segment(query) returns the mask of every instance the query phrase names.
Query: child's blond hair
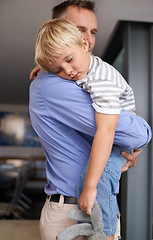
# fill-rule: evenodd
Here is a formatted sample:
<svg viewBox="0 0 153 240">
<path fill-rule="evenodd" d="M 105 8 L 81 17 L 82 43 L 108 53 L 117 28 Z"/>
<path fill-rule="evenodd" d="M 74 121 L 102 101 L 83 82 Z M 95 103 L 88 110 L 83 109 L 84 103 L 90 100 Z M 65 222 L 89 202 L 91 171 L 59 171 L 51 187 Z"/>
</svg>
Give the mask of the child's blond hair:
<svg viewBox="0 0 153 240">
<path fill-rule="evenodd" d="M 64 19 L 54 19 L 49 21 L 48 21 L 43 24 L 39 31 L 38 37 L 37 37 L 35 45 L 35 61 L 38 66 L 46 71 L 50 71 L 49 70 L 46 65 L 47 63 L 51 63 L 58 57 L 62 54 L 62 50 L 66 47 L 70 47 L 73 45 L 77 45 L 81 47 L 83 46 L 82 36 L 81 33 L 76 26 L 72 23 Z"/>
</svg>

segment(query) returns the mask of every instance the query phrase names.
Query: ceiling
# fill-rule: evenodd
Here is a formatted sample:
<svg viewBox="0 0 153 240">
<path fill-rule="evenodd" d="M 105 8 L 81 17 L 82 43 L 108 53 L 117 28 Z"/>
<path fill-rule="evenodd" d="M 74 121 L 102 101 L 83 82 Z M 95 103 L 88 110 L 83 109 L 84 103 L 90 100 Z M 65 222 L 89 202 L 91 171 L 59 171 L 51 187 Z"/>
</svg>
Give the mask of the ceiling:
<svg viewBox="0 0 153 240">
<path fill-rule="evenodd" d="M 35 66 L 34 59 L 34 45 L 37 32 L 42 23 L 51 18 L 51 8 L 61 2 L 61 0 L 1 0 L 0 3 L 0 83 L 1 81 L 0 90 L 0 107 L 7 105 L 11 106 L 16 105 L 28 105 L 28 95 L 30 82 L 29 77 L 31 69 Z M 94 54 L 100 56 L 101 56 L 107 44 L 113 30 L 118 20 L 133 20 L 138 21 L 153 22 L 153 0 L 127 0 L 129 1 L 121 0 L 95 0 L 97 8 L 96 14 L 98 19 L 98 31 L 96 39 L 96 45 L 94 49 Z"/>
</svg>

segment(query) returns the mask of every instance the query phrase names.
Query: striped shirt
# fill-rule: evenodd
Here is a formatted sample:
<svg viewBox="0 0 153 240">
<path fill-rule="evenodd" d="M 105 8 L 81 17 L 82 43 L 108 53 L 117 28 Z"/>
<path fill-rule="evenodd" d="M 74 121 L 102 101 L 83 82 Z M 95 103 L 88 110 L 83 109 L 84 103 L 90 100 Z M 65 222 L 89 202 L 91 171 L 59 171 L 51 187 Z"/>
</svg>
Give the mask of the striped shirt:
<svg viewBox="0 0 153 240">
<path fill-rule="evenodd" d="M 134 94 L 132 89 L 125 80 L 119 72 L 113 67 L 107 63 L 101 60 L 99 57 L 91 55 L 90 57 L 91 59 L 89 69 L 87 76 L 83 79 L 82 80 L 78 80 L 75 82 L 85 90 L 85 91 L 90 93 L 91 98 L 93 102 L 93 106 L 96 111 L 100 113 L 107 114 L 120 114 L 121 109 L 124 109 L 128 112 L 134 112 L 135 108 L 135 103 Z"/>
</svg>

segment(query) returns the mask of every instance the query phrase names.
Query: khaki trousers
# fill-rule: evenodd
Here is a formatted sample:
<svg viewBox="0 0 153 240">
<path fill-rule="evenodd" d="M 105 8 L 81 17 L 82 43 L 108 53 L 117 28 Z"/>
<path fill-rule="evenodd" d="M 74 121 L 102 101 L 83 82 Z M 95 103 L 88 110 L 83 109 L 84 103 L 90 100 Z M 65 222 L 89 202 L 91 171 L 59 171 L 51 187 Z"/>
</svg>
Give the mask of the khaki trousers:
<svg viewBox="0 0 153 240">
<path fill-rule="evenodd" d="M 52 202 L 48 199 L 47 198 L 41 213 L 40 224 L 40 231 L 42 240 L 56 240 L 56 236 L 63 230 L 68 227 L 77 223 L 77 222 L 70 219 L 67 216 L 70 209 L 75 208 L 77 209 L 77 205 L 75 204 L 64 204 L 64 199 L 63 195 L 61 195 L 59 203 L 53 202 Z M 79 240 L 85 240 L 89 239 L 86 237 L 82 237 L 82 236 L 77 239 Z M 118 236 L 114 239 L 117 240 L 119 239 Z"/>
</svg>

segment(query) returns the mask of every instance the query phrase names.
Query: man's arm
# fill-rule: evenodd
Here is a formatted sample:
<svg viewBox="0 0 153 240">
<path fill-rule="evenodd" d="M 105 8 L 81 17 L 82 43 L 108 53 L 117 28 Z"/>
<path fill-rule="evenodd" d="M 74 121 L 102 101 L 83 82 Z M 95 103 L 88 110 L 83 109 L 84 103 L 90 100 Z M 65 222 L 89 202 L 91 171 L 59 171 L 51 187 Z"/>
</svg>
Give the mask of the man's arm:
<svg viewBox="0 0 153 240">
<path fill-rule="evenodd" d="M 151 134 L 151 129 L 147 122 L 141 117 L 137 115 L 129 113 L 128 113 L 124 110 L 122 110 L 119 116 L 119 118 L 115 133 L 114 144 L 118 145 L 121 148 L 125 150 L 126 149 L 138 149 L 143 147 L 148 144 L 148 143 L 151 139 L 152 133 Z"/>
</svg>

